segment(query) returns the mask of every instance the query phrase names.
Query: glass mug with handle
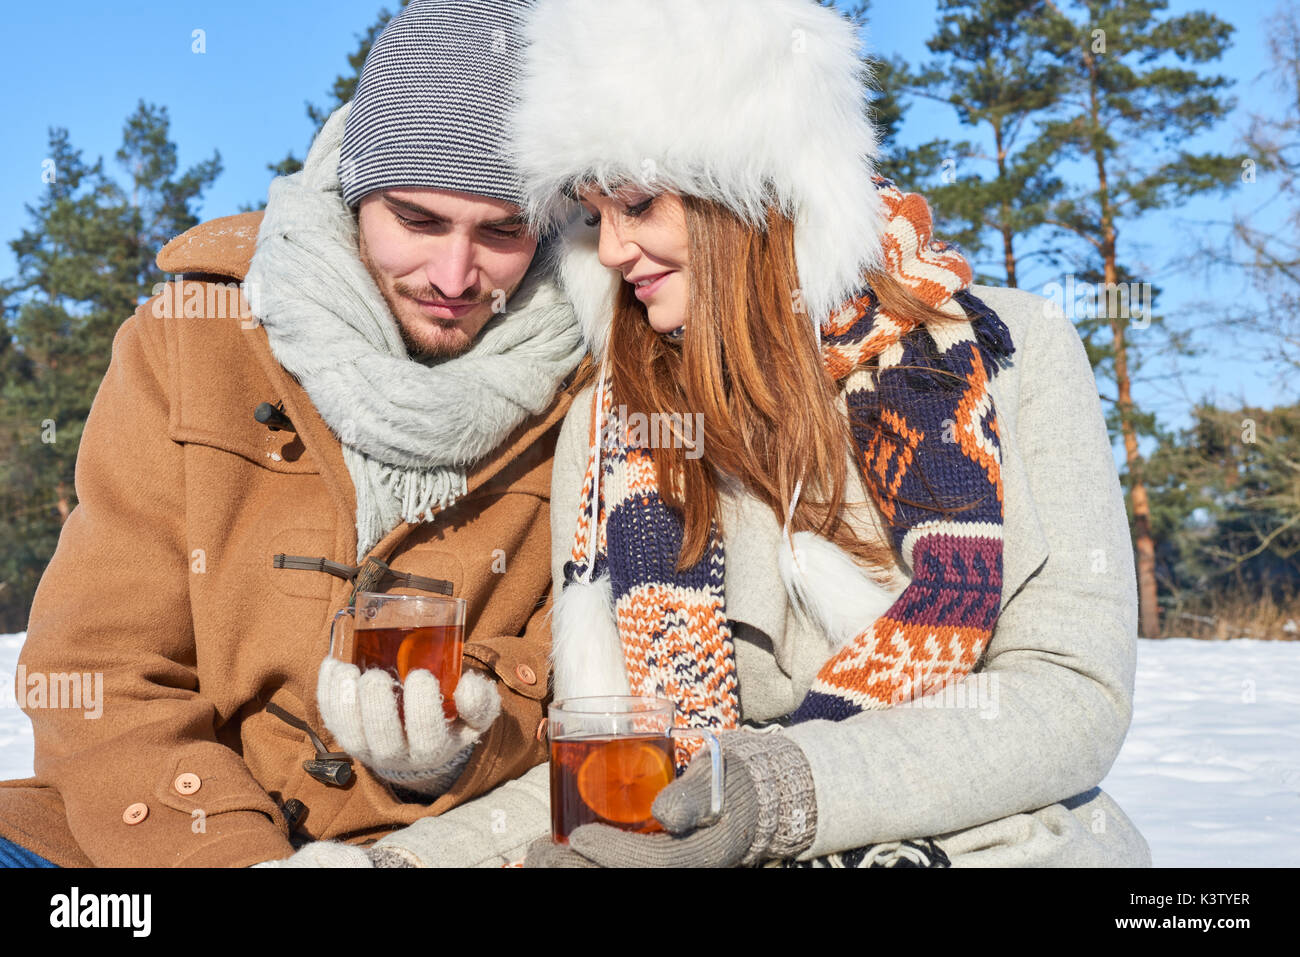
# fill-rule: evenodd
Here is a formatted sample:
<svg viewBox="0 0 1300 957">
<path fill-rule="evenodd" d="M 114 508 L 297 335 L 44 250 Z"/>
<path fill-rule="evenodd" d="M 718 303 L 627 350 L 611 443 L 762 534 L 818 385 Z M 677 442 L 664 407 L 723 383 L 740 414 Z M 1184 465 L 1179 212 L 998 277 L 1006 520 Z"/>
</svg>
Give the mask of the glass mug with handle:
<svg viewBox="0 0 1300 957">
<path fill-rule="evenodd" d="M 576 827 L 595 822 L 642 834 L 664 830 L 652 814 L 652 805 L 659 792 L 676 777 L 675 747 L 677 739 L 697 736 L 708 749 L 711 774 L 710 813 L 702 825 L 715 822 L 722 813 L 722 752 L 716 735 L 705 729 L 674 727 L 674 704 L 666 699 L 642 696 L 605 696 L 567 699 L 553 703 L 548 710 L 548 734 L 550 745 L 552 840 L 567 845 L 569 835 Z"/>
<path fill-rule="evenodd" d="M 374 668 L 383 669 L 402 684 L 412 670 L 427 669 L 438 680 L 443 699 L 443 713 L 449 721 L 457 717 L 453 695 L 461 675 L 466 607 L 465 599 L 436 595 L 395 595 L 362 591 L 357 594 L 354 608 L 345 608 L 336 613 L 331 624 L 330 655 L 357 666 L 362 673 Z M 352 634 L 336 641 L 336 629 L 342 617 L 354 616 Z M 396 691 L 400 719 L 402 712 L 401 688 Z"/>
</svg>

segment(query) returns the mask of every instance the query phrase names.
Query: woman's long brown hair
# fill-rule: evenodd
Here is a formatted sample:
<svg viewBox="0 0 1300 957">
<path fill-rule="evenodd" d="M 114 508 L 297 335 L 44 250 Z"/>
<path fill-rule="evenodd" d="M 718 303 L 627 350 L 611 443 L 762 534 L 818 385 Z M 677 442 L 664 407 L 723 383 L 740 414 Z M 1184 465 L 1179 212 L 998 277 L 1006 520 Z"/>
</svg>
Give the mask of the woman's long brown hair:
<svg viewBox="0 0 1300 957">
<path fill-rule="evenodd" d="M 704 556 L 712 523 L 718 522 L 718 472 L 729 474 L 772 509 L 781 525 L 800 476 L 805 477 L 790 531 L 814 530 L 883 574 L 895 564 L 890 544 L 861 540 L 841 517 L 852 438 L 847 421 L 835 406 L 837 386 L 823 366 L 812 321 L 800 304 L 792 222 L 775 209 L 769 212 L 765 230 L 753 229 L 715 202 L 683 195 L 688 235 L 690 282 L 686 336 L 677 343 L 653 331 L 629 285 L 621 283 L 609 340 L 610 374 L 615 405 L 625 405 L 629 413 L 702 415 L 701 455 L 687 456 L 689 449 L 657 443 L 653 453 L 661 497 L 684 516 L 684 541 L 677 568 L 684 570 Z M 929 307 L 884 273 L 867 278 L 883 310 L 933 323 L 961 321 Z"/>
</svg>

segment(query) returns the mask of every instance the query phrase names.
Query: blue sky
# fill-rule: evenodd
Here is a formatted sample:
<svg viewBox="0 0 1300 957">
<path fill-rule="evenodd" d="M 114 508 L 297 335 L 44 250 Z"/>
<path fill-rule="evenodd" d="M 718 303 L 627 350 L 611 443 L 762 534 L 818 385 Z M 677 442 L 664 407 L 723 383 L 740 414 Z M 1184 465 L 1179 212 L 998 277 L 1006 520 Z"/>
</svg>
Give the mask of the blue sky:
<svg viewBox="0 0 1300 957">
<path fill-rule="evenodd" d="M 8 90 L 5 147 L 0 153 L 0 239 L 13 239 L 28 222 L 23 206 L 38 199 L 49 126 L 65 126 L 87 159 L 101 156 L 114 173 L 123 122 L 141 98 L 168 107 L 182 168 L 220 151 L 225 170 L 201 205 L 204 218 L 228 214 L 264 197 L 270 176 L 265 166 L 291 150 L 302 157 L 312 131 L 304 102 L 325 103 L 325 93 L 383 4 L 340 0 L 269 4 L 240 0 L 146 0 L 128 5 L 66 0 L 56 5 L 8 4 L 5 13 L 7 47 L 1 70 Z M 1193 238 L 1222 236 L 1222 229 L 1204 224 L 1229 219 L 1234 206 L 1253 204 L 1267 184 L 1224 199 L 1203 199 L 1177 211 L 1156 214 L 1120 237 L 1125 256 L 1166 290 L 1157 307 L 1178 322 L 1193 315 L 1199 323 L 1213 316 L 1204 304 L 1251 300 L 1243 276 L 1213 273 L 1191 258 Z M 1171 424 L 1182 421 L 1189 399 L 1210 392 L 1268 404 L 1295 399 L 1294 391 L 1262 370 L 1258 358 L 1267 346 L 1208 332 L 1202 339 L 1214 356 L 1190 364 L 1179 385 L 1157 381 L 1140 384 L 1137 395 Z M 1215 69 L 1237 80 L 1238 113 L 1198 144 L 1227 151 L 1245 124 L 1246 110 L 1265 111 L 1278 101 L 1266 82 L 1257 79 L 1267 60 L 1263 22 L 1277 0 L 1172 0 L 1174 13 L 1205 8 L 1237 27 L 1233 49 Z M 914 63 L 927 57 L 923 43 L 935 24 L 935 0 L 876 0 L 870 42 L 877 52 L 900 55 Z M 903 138 L 916 143 L 933 135 L 965 137 L 947 108 L 919 102 L 908 115 Z M 6 244 L 0 251 L 0 277 L 14 274 L 13 259 Z M 1036 271 L 1027 285 L 1037 291 L 1055 276 Z M 192 52 L 194 30 L 204 30 L 205 53 Z"/>
</svg>

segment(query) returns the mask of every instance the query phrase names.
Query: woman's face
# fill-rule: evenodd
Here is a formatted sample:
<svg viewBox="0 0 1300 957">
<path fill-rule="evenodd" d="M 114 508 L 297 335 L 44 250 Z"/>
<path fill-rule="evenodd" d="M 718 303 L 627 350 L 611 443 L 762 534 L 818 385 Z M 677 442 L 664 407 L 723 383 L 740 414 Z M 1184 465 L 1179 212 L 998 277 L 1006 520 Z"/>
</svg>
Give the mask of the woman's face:
<svg viewBox="0 0 1300 957">
<path fill-rule="evenodd" d="M 644 304 L 651 327 L 658 333 L 669 333 L 685 324 L 688 299 L 688 247 L 685 211 L 680 197 L 672 193 L 651 194 L 636 186 L 628 186 L 607 194 L 591 186 L 579 192 L 579 200 L 589 216 L 587 223 L 600 229 L 598 256 L 602 264 L 621 273 L 623 279 L 634 287 L 634 295 Z"/>
</svg>

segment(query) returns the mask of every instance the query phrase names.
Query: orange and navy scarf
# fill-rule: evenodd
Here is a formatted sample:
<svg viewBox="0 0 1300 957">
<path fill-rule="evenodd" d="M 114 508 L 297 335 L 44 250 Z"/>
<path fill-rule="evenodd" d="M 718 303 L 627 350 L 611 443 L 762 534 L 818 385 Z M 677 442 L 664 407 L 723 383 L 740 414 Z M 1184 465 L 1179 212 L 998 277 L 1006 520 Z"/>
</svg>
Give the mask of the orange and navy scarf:
<svg viewBox="0 0 1300 957">
<path fill-rule="evenodd" d="M 926 200 L 879 178 L 876 185 L 889 216 L 884 248 L 887 271 L 927 304 L 969 322 L 934 328 L 881 309 L 871 288 L 864 288 L 821 327 L 824 364 L 844 393 L 864 483 L 889 525 L 892 544 L 914 577 L 890 608 L 823 664 L 808 695 L 788 720 L 840 719 L 924 695 L 972 670 L 993 633 L 1001 602 L 1003 494 L 998 424 L 988 380 L 1014 351 L 1009 332 L 995 313 L 970 293 L 971 268 L 956 250 L 934 239 Z M 740 726 L 735 657 L 725 604 L 725 552 L 716 527 L 701 561 L 682 572 L 675 570 L 683 539 L 683 518 L 659 494 L 651 449 L 632 442 L 627 428 L 617 420 L 611 389 L 603 381 L 593 398 L 593 432 L 579 521 L 565 583 L 608 574 L 630 690 L 675 701 L 678 725 L 723 730 Z M 596 442 L 596 419 L 608 424 Z M 596 495 L 595 529 L 589 504 Z"/>
</svg>

